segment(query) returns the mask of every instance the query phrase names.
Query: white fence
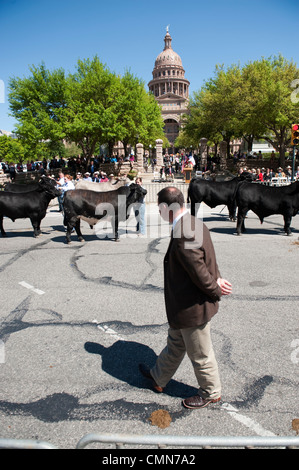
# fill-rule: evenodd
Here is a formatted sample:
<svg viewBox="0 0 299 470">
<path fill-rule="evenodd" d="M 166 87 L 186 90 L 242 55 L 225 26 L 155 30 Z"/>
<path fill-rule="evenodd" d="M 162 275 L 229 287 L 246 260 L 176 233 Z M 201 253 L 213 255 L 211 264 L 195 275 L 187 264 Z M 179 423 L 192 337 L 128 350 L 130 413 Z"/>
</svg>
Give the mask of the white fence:
<svg viewBox="0 0 299 470">
<path fill-rule="evenodd" d="M 159 191 L 168 186 L 174 186 L 181 190 L 181 191 L 184 195 L 185 199 L 185 202 L 187 202 L 187 193 L 189 185 L 189 184 L 173 181 L 175 182 L 167 183 L 168 182 L 162 183 L 144 183 L 142 186 L 147 190 L 147 194 L 145 198 L 145 202 L 148 203 L 156 203 L 157 201 L 157 195 Z"/>
</svg>

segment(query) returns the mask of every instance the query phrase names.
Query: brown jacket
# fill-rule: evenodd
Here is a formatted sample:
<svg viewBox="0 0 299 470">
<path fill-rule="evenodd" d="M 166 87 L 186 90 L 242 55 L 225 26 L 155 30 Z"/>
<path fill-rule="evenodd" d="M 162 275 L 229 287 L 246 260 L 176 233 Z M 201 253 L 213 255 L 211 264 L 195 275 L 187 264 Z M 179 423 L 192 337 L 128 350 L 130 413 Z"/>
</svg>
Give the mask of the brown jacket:
<svg viewBox="0 0 299 470">
<path fill-rule="evenodd" d="M 208 228 L 202 221 L 186 213 L 175 225 L 169 246 L 164 259 L 164 290 L 166 310 L 169 325 L 173 328 L 183 328 L 199 326 L 210 320 L 218 312 L 218 302 L 221 297 L 221 290 L 216 281 L 220 275 L 217 264 L 213 245 Z"/>
</svg>

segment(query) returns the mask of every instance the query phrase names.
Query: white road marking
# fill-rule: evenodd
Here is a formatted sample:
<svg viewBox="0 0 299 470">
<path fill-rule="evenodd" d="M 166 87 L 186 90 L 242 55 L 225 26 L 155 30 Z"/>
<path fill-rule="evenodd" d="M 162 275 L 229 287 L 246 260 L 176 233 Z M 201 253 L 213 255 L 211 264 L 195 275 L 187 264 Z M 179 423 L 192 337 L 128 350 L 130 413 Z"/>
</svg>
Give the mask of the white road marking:
<svg viewBox="0 0 299 470">
<path fill-rule="evenodd" d="M 39 295 L 43 295 L 45 292 L 39 289 L 38 289 L 24 281 L 20 281 L 22 282 L 19 282 L 19 286 L 20 285 L 30 290 L 31 290 Z"/>
<path fill-rule="evenodd" d="M 124 341 L 124 338 L 123 338 L 117 334 L 114 330 L 110 328 L 106 325 L 100 326 L 102 325 L 99 325 L 97 320 L 94 320 L 91 322 L 97 324 L 97 328 L 105 333 L 110 335 L 112 337 L 118 340 L 120 340 Z"/>
<path fill-rule="evenodd" d="M 240 414 L 238 409 L 227 403 L 223 403 L 221 406 L 222 409 L 228 412 L 228 414 L 251 430 L 257 435 L 265 437 L 273 436 L 277 436 L 276 435 L 270 431 L 265 429 L 259 424 L 250 418 Z"/>
</svg>

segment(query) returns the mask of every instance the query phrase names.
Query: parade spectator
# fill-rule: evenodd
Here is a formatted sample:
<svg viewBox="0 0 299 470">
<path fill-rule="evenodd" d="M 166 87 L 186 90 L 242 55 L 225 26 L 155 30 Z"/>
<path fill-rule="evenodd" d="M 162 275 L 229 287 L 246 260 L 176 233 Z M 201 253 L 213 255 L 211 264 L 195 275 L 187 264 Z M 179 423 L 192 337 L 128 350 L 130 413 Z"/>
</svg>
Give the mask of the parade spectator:
<svg viewBox="0 0 299 470">
<path fill-rule="evenodd" d="M 101 172 L 100 177 L 100 182 L 99 180 L 100 184 L 102 182 L 108 182 L 109 180 L 106 173 L 102 171 Z"/>
<path fill-rule="evenodd" d="M 146 207 L 145 203 L 145 199 L 143 198 L 142 202 L 138 202 L 138 209 L 135 209 L 135 217 L 137 217 L 137 223 L 136 230 L 139 236 L 145 236 L 146 232 L 145 215 L 145 207 Z M 142 179 L 143 178 L 140 177 L 136 178 L 135 183 L 141 186 L 142 186 Z"/>
<path fill-rule="evenodd" d="M 12 181 L 14 181 L 16 176 L 16 171 L 15 166 L 14 164 L 10 164 L 9 167 L 9 174 Z"/>
<path fill-rule="evenodd" d="M 94 182 L 100 182 L 99 173 L 99 171 L 95 171 L 93 175 L 92 180 Z"/>
<path fill-rule="evenodd" d="M 91 162 L 88 169 L 89 172 L 92 179 L 94 173 L 96 170 L 95 164 L 93 159 L 92 161 L 91 159 Z"/>
<path fill-rule="evenodd" d="M 73 179 L 70 174 L 66 174 L 64 177 L 64 183 L 61 188 L 63 193 L 69 190 L 71 190 L 75 189 L 75 185 L 74 184 Z"/>
<path fill-rule="evenodd" d="M 292 176 L 292 171 L 291 166 L 287 166 L 286 169 L 285 173 L 287 178 L 290 180 Z"/>
<path fill-rule="evenodd" d="M 179 155 L 177 154 L 175 158 L 175 172 L 176 174 L 179 173 L 181 167 Z"/>
<path fill-rule="evenodd" d="M 257 180 L 261 182 L 265 181 L 264 180 L 263 177 L 263 173 L 259 167 L 257 170 Z"/>
<path fill-rule="evenodd" d="M 277 170 L 276 177 L 286 177 L 285 173 L 282 168 L 283 167 L 278 167 Z"/>
<path fill-rule="evenodd" d="M 85 172 L 84 174 L 84 178 L 82 178 L 86 181 L 90 181 L 91 183 L 92 179 L 90 173 L 91 172 Z"/>
<path fill-rule="evenodd" d="M 62 212 L 63 212 L 63 204 L 64 194 L 66 191 L 75 189 L 75 186 L 73 182 L 72 178 L 69 174 L 65 174 L 63 178 L 63 182 L 61 179 L 60 181 L 59 188 L 61 192 L 60 196 L 58 196 L 59 207 L 59 211 Z"/>
<path fill-rule="evenodd" d="M 58 187 L 60 187 L 65 183 L 64 178 L 65 175 L 64 174 L 62 170 L 59 170 L 58 175 L 58 179 L 57 183 Z"/>
<path fill-rule="evenodd" d="M 60 190 L 65 183 L 63 170 L 59 170 L 58 175 L 57 188 Z M 62 212 L 63 208 L 62 204 L 63 200 L 62 193 L 61 194 L 58 198 L 59 211 Z"/>
<path fill-rule="evenodd" d="M 266 173 L 264 175 L 264 181 L 266 182 L 270 182 L 272 178 L 271 177 L 270 170 L 271 169 L 267 168 Z"/>
</svg>

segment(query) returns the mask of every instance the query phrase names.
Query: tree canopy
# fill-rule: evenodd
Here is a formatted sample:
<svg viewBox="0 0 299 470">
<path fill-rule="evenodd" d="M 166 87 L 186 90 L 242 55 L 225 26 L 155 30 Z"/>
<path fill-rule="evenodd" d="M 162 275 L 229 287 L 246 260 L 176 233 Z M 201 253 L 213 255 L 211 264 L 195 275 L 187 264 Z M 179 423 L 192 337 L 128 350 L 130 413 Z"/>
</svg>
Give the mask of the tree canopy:
<svg viewBox="0 0 299 470">
<path fill-rule="evenodd" d="M 59 142 L 66 141 L 75 143 L 81 150 L 83 154 L 89 161 L 99 144 L 108 144 L 110 152 L 117 141 L 122 141 L 125 149 L 127 144 L 135 145 L 137 138 L 147 146 L 163 136 L 163 122 L 160 108 L 153 96 L 146 92 L 144 83 L 128 71 L 121 77 L 112 72 L 96 56 L 92 59 L 78 60 L 75 73 L 66 74 L 62 68 L 51 71 L 46 68 L 45 64 L 30 67 L 30 76 L 23 78 L 11 78 L 9 84 L 9 100 L 11 113 L 17 120 L 16 133 L 26 144 L 28 148 L 34 149 L 42 142 L 46 143 L 49 148 L 55 148 Z"/>
<path fill-rule="evenodd" d="M 280 154 L 280 163 L 284 166 L 285 152 L 290 145 L 291 129 L 292 123 L 299 122 L 299 99 L 294 99 L 294 83 L 298 84 L 299 70 L 293 61 L 288 61 L 280 55 L 266 59 L 264 58 L 246 64 L 242 67 L 238 65 L 233 65 L 226 68 L 217 65 L 214 77 L 208 80 L 199 91 L 195 92 L 190 101 L 189 113 L 186 117 L 183 134 L 192 140 L 193 145 L 197 145 L 201 137 L 206 137 L 211 144 L 216 144 L 223 140 L 229 141 L 233 138 L 244 138 L 248 143 L 248 150 L 252 148 L 253 139 L 259 140 L 263 139 L 269 142 Z"/>
<path fill-rule="evenodd" d="M 11 163 L 12 162 L 20 162 L 24 159 L 25 151 L 24 147 L 20 141 L 8 136 L 4 135 L 0 137 L 0 161 Z"/>
</svg>

